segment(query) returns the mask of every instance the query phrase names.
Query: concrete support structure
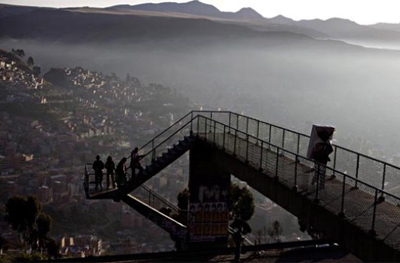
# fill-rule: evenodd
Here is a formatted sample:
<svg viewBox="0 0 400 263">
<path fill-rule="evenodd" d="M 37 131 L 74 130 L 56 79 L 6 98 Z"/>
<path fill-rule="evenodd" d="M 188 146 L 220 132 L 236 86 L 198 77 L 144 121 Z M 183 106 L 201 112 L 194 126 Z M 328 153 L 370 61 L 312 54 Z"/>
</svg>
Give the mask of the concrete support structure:
<svg viewBox="0 0 400 263">
<path fill-rule="evenodd" d="M 215 155 L 208 152 L 216 150 L 199 141 L 192 145 L 190 152 L 190 158 L 189 193 L 190 191 L 188 228 L 189 244 L 192 249 L 203 248 L 227 247 L 229 222 L 228 211 L 228 203 L 230 183 L 230 174 L 214 164 L 211 158 Z M 201 212 L 198 208 L 201 207 Z"/>
</svg>

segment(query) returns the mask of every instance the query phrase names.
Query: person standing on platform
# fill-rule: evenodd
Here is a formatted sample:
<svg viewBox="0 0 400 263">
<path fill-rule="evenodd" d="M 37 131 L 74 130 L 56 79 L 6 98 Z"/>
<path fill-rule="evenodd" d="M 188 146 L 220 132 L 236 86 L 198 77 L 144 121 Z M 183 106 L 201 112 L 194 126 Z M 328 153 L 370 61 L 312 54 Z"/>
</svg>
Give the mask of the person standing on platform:
<svg viewBox="0 0 400 263">
<path fill-rule="evenodd" d="M 132 150 L 131 155 L 131 161 L 130 165 L 132 172 L 132 179 L 134 179 L 136 174 L 135 175 L 135 170 L 136 168 L 139 169 L 139 173 L 143 171 L 145 169 L 141 166 L 140 162 L 140 160 L 143 156 L 144 155 L 139 155 L 138 151 L 139 151 L 138 147 L 136 147 Z"/>
<path fill-rule="evenodd" d="M 103 175 L 104 163 L 100 160 L 100 156 L 98 155 L 97 155 L 95 160 L 92 166 L 95 172 L 95 190 L 98 190 L 99 185 L 102 190 L 102 181 Z"/>
<path fill-rule="evenodd" d="M 107 170 L 106 179 L 106 188 L 109 189 L 110 185 L 110 179 L 111 181 L 111 187 L 114 188 L 115 188 L 115 180 L 114 176 L 115 164 L 113 161 L 111 156 L 108 156 L 107 160 L 105 164 L 106 172 Z"/>
<path fill-rule="evenodd" d="M 120 187 L 126 185 L 126 164 L 127 158 L 125 157 L 123 157 L 118 164 L 116 168 L 116 178 L 117 186 Z"/>
<path fill-rule="evenodd" d="M 315 174 L 312 181 L 312 185 L 318 181 L 320 189 L 325 189 L 326 164 L 330 161 L 329 155 L 333 152 L 333 147 L 331 143 L 330 138 L 333 132 L 331 133 L 326 130 L 322 130 L 317 133 L 321 141 L 315 144 L 312 152 L 311 157 L 315 162 Z"/>
</svg>

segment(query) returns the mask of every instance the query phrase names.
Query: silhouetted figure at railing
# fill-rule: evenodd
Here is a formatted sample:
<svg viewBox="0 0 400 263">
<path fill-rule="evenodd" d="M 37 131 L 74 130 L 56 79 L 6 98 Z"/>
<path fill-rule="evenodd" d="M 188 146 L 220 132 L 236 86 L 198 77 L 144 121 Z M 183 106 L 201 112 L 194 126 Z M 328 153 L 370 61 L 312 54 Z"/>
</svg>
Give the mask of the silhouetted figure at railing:
<svg viewBox="0 0 400 263">
<path fill-rule="evenodd" d="M 110 185 L 110 181 L 111 183 L 111 187 L 114 188 L 115 188 L 115 180 L 114 176 L 115 164 L 113 161 L 111 156 L 108 156 L 107 160 L 105 164 L 106 172 L 107 170 L 106 177 L 106 188 L 109 189 Z"/>
<path fill-rule="evenodd" d="M 116 179 L 120 188 L 116 191 L 92 192 L 90 188 L 91 164 L 86 164 L 84 187 L 88 199 L 112 199 L 116 201 L 123 201 L 146 216 L 163 206 L 172 208 L 172 213 L 166 207 L 160 210 L 182 224 L 166 224 L 165 216 L 155 213 L 161 216 L 148 217 L 164 229 L 174 233 L 177 248 L 192 249 L 185 242 L 198 241 L 189 235 L 203 237 L 203 233 L 210 233 L 214 230 L 203 224 L 208 229 L 194 228 L 194 220 L 205 221 L 202 205 L 191 206 L 188 201 L 179 208 L 187 209 L 189 204 L 190 211 L 180 211 L 164 203 L 154 202 L 155 193 L 149 193 L 148 206 L 130 193 L 136 188 L 174 162 L 185 152 L 190 151 L 192 165 L 189 176 L 193 182 L 209 171 L 215 170 L 215 174 L 221 173 L 221 179 L 230 174 L 246 182 L 252 187 L 267 197 L 275 198 L 277 203 L 298 217 L 301 231 L 306 231 L 315 238 L 320 238 L 322 233 L 333 240 L 342 243 L 344 248 L 371 262 L 381 258 L 388 262 L 399 262 L 399 235 L 400 201 L 394 180 L 400 172 L 400 168 L 331 143 L 334 127 L 328 126 L 318 126 L 312 130 L 312 136 L 305 135 L 245 116 L 229 112 L 201 112 L 193 111 L 182 118 L 148 142 L 141 148 L 147 156 L 140 161 L 145 168 L 144 176 L 136 180 L 131 180 L 129 167 L 125 167 L 128 158 L 123 158 L 117 167 Z M 229 230 L 236 244 L 235 259 L 239 261 L 244 229 L 240 224 L 234 223 Z M 226 219 L 228 209 L 216 206 L 219 213 L 215 218 Z M 319 191 L 325 184 L 325 172 L 332 175 L 332 180 L 327 181 L 325 190 Z M 226 225 L 221 223 L 217 236 L 226 234 Z M 212 148 L 212 157 L 203 159 L 202 153 Z M 193 196 L 198 196 L 201 184 L 195 184 Z M 304 146 L 308 140 L 310 144 L 305 157 Z M 357 191 L 348 192 L 348 190 L 357 188 L 357 184 L 361 186 Z M 311 188 L 311 176 L 316 184 Z M 344 236 L 338 229 L 346 229 Z M 366 242 L 352 242 L 361 238 Z M 320 131 L 324 129 L 328 130 L 329 135 Z M 332 160 L 332 165 L 326 166 L 330 160 L 329 155 Z M 131 168 L 137 169 L 133 161 Z M 204 165 L 212 166 L 203 170 Z M 194 213 L 200 214 L 194 218 Z M 209 242 L 208 236 L 204 241 Z M 132 151 L 137 154 L 139 150 Z M 214 216 L 209 220 L 214 221 Z"/>
<path fill-rule="evenodd" d="M 136 147 L 132 150 L 131 155 L 131 161 L 130 165 L 132 172 L 132 179 L 135 179 L 136 176 L 135 169 L 139 169 L 139 172 L 141 172 L 145 169 L 141 166 L 140 161 L 140 159 L 145 156 L 143 155 L 139 155 L 138 151 L 139 151 L 138 147 Z"/>
<path fill-rule="evenodd" d="M 233 230 L 232 236 L 235 244 L 235 256 L 234 261 L 236 262 L 240 261 L 240 257 L 242 245 L 242 243 L 244 239 L 243 235 L 247 234 L 251 232 L 251 228 L 247 222 L 243 220 L 239 219 L 235 219 L 231 225 L 231 227 Z"/>
<path fill-rule="evenodd" d="M 316 143 L 312 150 L 310 158 L 315 160 L 315 172 L 314 176 L 312 180 L 312 186 L 315 182 L 319 182 L 320 189 L 326 188 L 325 187 L 326 165 L 330 160 L 329 155 L 333 152 L 333 148 L 331 143 L 329 139 L 332 136 L 333 130 L 331 132 L 323 129 L 319 130 L 317 128 L 317 133 L 321 141 Z"/>
<path fill-rule="evenodd" d="M 100 160 L 100 156 L 98 155 L 97 154 L 96 159 L 93 164 L 92 167 L 94 169 L 95 173 L 95 190 L 98 190 L 99 185 L 102 190 L 102 183 L 103 175 L 104 163 Z"/>
<path fill-rule="evenodd" d="M 118 164 L 116 168 L 116 180 L 118 188 L 122 187 L 120 186 L 125 186 L 126 184 L 127 179 L 126 178 L 126 164 L 127 158 L 125 157 L 123 157 Z"/>
</svg>

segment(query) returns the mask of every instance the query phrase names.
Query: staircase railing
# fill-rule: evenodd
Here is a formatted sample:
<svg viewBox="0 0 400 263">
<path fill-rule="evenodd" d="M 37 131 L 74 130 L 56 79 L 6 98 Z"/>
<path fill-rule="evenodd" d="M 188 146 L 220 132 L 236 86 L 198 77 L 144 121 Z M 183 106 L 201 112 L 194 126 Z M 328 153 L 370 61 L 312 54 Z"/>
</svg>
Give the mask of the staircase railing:
<svg viewBox="0 0 400 263">
<path fill-rule="evenodd" d="M 168 211 L 167 215 L 171 217 L 174 215 L 179 215 L 180 213 L 180 209 L 174 204 L 170 202 L 166 199 L 160 195 L 144 184 L 143 184 L 138 188 L 133 192 L 133 193 L 136 198 L 138 198 L 145 203 L 153 207 L 153 208 L 163 212 L 167 212 Z"/>
<path fill-rule="evenodd" d="M 276 176 L 282 172 L 290 177 L 280 178 L 279 181 L 295 189 L 310 191 L 310 194 L 317 202 L 321 193 L 318 180 L 315 186 L 310 185 L 308 181 L 304 182 L 299 181 L 298 172 L 300 166 L 311 168 L 315 166 L 314 162 L 301 155 L 298 151 L 291 151 L 266 141 L 240 130 L 203 116 L 199 116 L 197 120 L 199 133 L 201 137 L 223 149 L 239 159 L 260 170 Z M 360 214 L 357 214 L 360 210 L 365 211 L 372 209 L 372 216 L 362 219 L 369 221 L 361 223 L 369 225 L 370 233 L 375 233 L 376 223 L 376 218 L 382 215 L 378 205 L 385 199 L 378 198 L 384 196 L 389 203 L 400 206 L 400 197 L 392 194 L 370 183 L 363 181 L 356 177 L 347 174 L 329 167 L 325 167 L 327 175 L 335 175 L 337 180 L 342 181 L 342 195 L 334 196 L 323 201 L 327 203 L 340 199 L 340 207 L 339 216 L 345 216 L 356 221 Z M 353 199 L 346 199 L 345 194 L 354 189 L 359 189 L 370 194 L 371 198 L 365 200 L 364 206 L 360 209 L 351 209 L 353 203 Z M 398 232 L 399 225 L 396 225 L 394 229 L 389 229 L 386 239 L 394 239 Z M 400 212 L 393 210 L 392 218 L 397 222 L 400 222 Z M 274 156 L 276 158 L 267 158 L 266 153 L 270 156 Z M 289 165 L 287 159 L 293 160 Z M 281 158 L 283 156 L 287 158 L 285 163 L 285 158 Z M 354 186 L 351 189 L 348 185 Z M 227 138 L 230 137 L 229 144 Z M 255 145 L 259 147 L 252 147 Z"/>
<path fill-rule="evenodd" d="M 377 188 L 396 196 L 400 196 L 400 187 L 397 185 L 400 180 L 400 168 L 394 165 L 337 145 L 333 145 L 334 150 L 331 156 L 332 161 L 328 165 L 332 170 L 334 174 L 340 172 L 356 177 L 355 186 L 357 189 L 359 180 L 367 182 Z M 240 132 L 264 141 L 281 149 L 292 152 L 304 157 L 307 156 L 308 147 L 310 136 L 305 134 L 301 133 L 246 116 L 232 112 L 220 111 L 193 111 L 192 116 L 200 115 L 224 124 L 231 128 L 233 128 Z M 380 196 L 381 199 L 385 196 Z"/>
<path fill-rule="evenodd" d="M 155 137 L 140 148 L 140 152 L 145 155 L 142 161 L 142 165 L 148 165 L 180 139 L 184 136 L 188 136 L 194 133 L 205 132 L 205 127 L 210 120 L 219 122 L 241 134 L 263 141 L 268 145 L 274 146 L 280 149 L 297 154 L 301 158 L 305 159 L 307 152 L 310 136 L 287 129 L 259 120 L 229 111 L 191 111 Z M 380 190 L 381 196 L 379 196 L 381 201 L 385 197 L 382 193 L 386 192 L 388 197 L 391 195 L 400 196 L 400 188 L 397 183 L 400 179 L 400 168 L 393 165 L 345 148 L 337 145 L 333 145 L 334 150 L 331 156 L 332 161 L 327 164 L 335 177 L 341 173 L 353 176 L 357 180 L 353 180 L 355 188 L 359 188 L 359 181 L 367 182 Z M 198 117 L 203 115 L 203 125 L 201 127 Z M 84 174 L 92 175 L 90 166 Z"/>
<path fill-rule="evenodd" d="M 142 166 L 151 165 L 158 157 L 162 157 L 162 153 L 167 153 L 169 149 L 172 149 L 175 144 L 181 140 L 186 136 L 191 136 L 192 132 L 190 129 L 193 122 L 193 118 L 187 121 L 187 122 L 174 125 L 175 129 L 171 129 L 169 134 L 163 134 L 168 136 L 161 136 L 157 137 L 157 140 L 152 140 L 144 146 L 140 148 L 140 152 L 144 152 L 141 162 Z"/>
<path fill-rule="evenodd" d="M 186 216 L 188 211 L 180 209 L 179 207 L 173 204 L 167 200 L 147 186 L 143 184 L 138 188 L 134 191 L 134 195 L 142 201 L 156 209 L 160 211 L 164 210 L 163 212 L 167 211 L 166 208 L 170 210 L 166 214 L 181 223 L 186 224 L 179 215 L 183 215 Z M 244 241 L 245 245 L 253 245 L 255 244 L 246 237 L 244 237 Z M 233 229 L 229 226 L 229 233 L 232 234 L 234 233 Z"/>
<path fill-rule="evenodd" d="M 278 175 L 281 170 L 290 175 L 289 179 L 285 178 L 282 182 L 295 189 L 299 187 L 309 191 L 315 200 L 319 200 L 320 192 L 318 185 L 310 186 L 307 181 L 302 183 L 298 175 L 299 166 L 314 168 L 314 162 L 306 158 L 309 136 L 245 116 L 231 112 L 207 111 L 192 111 L 184 116 L 168 128 L 141 147 L 141 151 L 145 156 L 142 160 L 142 165 L 149 165 L 185 136 L 198 135 L 217 145 L 258 169 Z M 335 145 L 332 155 L 332 160 L 326 168 L 326 174 L 334 176 L 342 183 L 342 195 L 333 197 L 341 202 L 339 214 L 357 221 L 360 216 L 351 206 L 352 200 L 344 198 L 351 190 L 358 189 L 370 194 L 371 198 L 366 198 L 364 207 L 365 211 L 369 210 L 372 215 L 365 218 L 363 223 L 369 226 L 370 233 L 374 234 L 377 227 L 384 228 L 386 226 L 380 226 L 377 219 L 385 216 L 378 205 L 386 200 L 388 203 L 400 206 L 400 188 L 398 184 L 400 176 L 400 168 L 393 165 L 339 146 Z M 85 171 L 84 188 L 88 189 L 91 182 L 92 173 L 91 164 L 86 164 Z M 399 225 L 392 229 L 388 229 L 388 234 L 383 238 L 387 240 L 397 238 Z M 394 208 L 392 217 L 395 223 L 400 221 L 400 214 Z M 285 164 L 283 156 L 294 161 L 290 165 Z M 267 158 L 266 154 L 274 154 L 277 158 Z M 228 144 L 228 137 L 235 139 Z M 348 189 L 349 184 L 352 188 Z M 260 147 L 251 147 L 255 145 Z"/>
</svg>

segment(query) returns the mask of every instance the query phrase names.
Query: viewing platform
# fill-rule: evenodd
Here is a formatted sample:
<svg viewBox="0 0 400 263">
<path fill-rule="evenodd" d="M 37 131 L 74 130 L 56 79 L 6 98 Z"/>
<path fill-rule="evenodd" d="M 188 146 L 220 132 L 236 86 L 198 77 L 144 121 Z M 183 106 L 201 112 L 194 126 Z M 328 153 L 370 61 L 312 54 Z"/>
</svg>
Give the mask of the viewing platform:
<svg viewBox="0 0 400 263">
<path fill-rule="evenodd" d="M 310 138 L 309 136 L 236 113 L 220 111 L 192 111 L 152 139 L 139 150 L 145 155 L 141 161 L 144 169 L 135 179 L 129 178 L 126 186 L 104 191 L 95 191 L 93 183 L 94 175 L 90 165 L 86 166 L 84 187 L 88 199 L 112 199 L 116 201 L 124 201 L 145 215 L 149 216 L 152 204 L 138 205 L 139 201 L 133 199 L 130 193 L 187 152 L 190 154 L 190 178 L 195 173 L 206 173 L 211 169 L 219 174 L 233 175 L 297 217 L 301 228 L 311 233 L 317 233 L 339 244 L 356 256 L 365 261 L 400 262 L 400 189 L 397 185 L 400 181 L 400 168 L 390 164 L 334 144 L 331 160 L 326 167 L 326 180 L 312 182 L 315 175 L 315 162 L 306 157 Z M 188 239 L 189 229 L 185 222 L 164 213 L 160 225 L 184 244 Z M 173 211 L 173 206 L 163 203 L 162 207 L 169 207 Z M 176 215 L 188 213 L 176 211 Z"/>
</svg>

